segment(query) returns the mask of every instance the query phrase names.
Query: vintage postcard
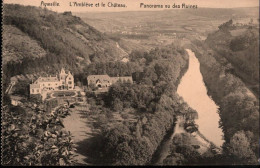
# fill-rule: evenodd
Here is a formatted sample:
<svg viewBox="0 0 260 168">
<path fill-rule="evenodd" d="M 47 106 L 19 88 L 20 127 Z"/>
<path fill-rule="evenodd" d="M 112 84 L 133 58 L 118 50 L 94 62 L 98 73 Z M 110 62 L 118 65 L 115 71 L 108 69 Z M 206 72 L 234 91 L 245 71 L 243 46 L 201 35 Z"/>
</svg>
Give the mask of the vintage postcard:
<svg viewBox="0 0 260 168">
<path fill-rule="evenodd" d="M 259 0 L 254 0 L 3 0 L 2 5 L 2 57 L 1 150 L 1 165 L 6 166 L 130 166 L 136 165 L 185 166 L 218 165 L 259 165 L 259 47 Z"/>
</svg>

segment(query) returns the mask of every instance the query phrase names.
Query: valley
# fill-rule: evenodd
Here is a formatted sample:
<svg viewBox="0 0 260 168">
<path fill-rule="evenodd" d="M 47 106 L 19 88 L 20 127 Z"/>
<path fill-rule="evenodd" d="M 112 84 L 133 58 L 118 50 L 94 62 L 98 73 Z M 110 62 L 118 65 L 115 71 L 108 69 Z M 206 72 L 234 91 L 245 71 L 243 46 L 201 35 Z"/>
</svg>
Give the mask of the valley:
<svg viewBox="0 0 260 168">
<path fill-rule="evenodd" d="M 85 13 L 74 13 L 75 15 L 80 17 L 86 22 L 101 32 L 113 37 L 118 35 L 122 39 L 127 40 L 132 45 L 131 43 L 141 45 L 145 49 L 149 50 L 153 48 L 177 42 L 195 39 L 205 40 L 209 33 L 217 30 L 218 26 L 230 19 L 230 16 L 239 23 L 245 24 L 249 22 L 250 18 L 257 18 L 257 8 L 245 8 L 223 9 L 217 9 L 201 8 L 197 10 L 190 9 L 182 10 L 153 11 L 127 12 L 114 12 L 100 13 L 96 12 L 92 13 L 87 12 Z M 253 19 L 256 24 L 258 19 Z"/>
<path fill-rule="evenodd" d="M 69 12 L 59 13 L 43 8 L 13 4 L 5 4 L 3 26 L 3 75 L 3 100 L 4 165 L 43 166 L 107 165 L 111 166 L 144 165 L 182 166 L 203 165 L 256 165 L 259 158 L 259 102 L 258 98 L 259 86 L 259 20 L 257 7 L 239 8 L 200 8 L 195 10 L 141 11 L 115 12 Z M 51 90 L 43 99 L 42 94 L 32 94 L 31 83 L 42 89 L 40 83 L 35 83 L 38 78 L 49 80 L 55 78 L 56 85 L 47 87 Z M 56 73 L 63 67 L 69 71 L 70 76 L 64 79 Z M 66 90 L 65 82 L 72 82 Z M 60 89 L 55 90 L 54 86 Z"/>
</svg>

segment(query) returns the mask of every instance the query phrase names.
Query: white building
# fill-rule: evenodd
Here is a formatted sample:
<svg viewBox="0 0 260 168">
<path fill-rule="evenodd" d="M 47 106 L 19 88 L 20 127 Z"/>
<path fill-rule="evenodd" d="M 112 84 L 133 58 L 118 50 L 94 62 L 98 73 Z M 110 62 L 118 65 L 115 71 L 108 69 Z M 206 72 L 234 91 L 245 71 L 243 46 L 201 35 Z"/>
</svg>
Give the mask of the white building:
<svg viewBox="0 0 260 168">
<path fill-rule="evenodd" d="M 72 74 L 71 75 L 70 70 L 67 74 L 63 68 L 62 67 L 60 74 L 53 77 L 54 76 L 44 77 L 39 77 L 36 81 L 31 84 L 30 85 L 30 94 L 42 94 L 43 91 L 58 90 L 73 90 L 74 88 L 74 78 Z"/>
</svg>

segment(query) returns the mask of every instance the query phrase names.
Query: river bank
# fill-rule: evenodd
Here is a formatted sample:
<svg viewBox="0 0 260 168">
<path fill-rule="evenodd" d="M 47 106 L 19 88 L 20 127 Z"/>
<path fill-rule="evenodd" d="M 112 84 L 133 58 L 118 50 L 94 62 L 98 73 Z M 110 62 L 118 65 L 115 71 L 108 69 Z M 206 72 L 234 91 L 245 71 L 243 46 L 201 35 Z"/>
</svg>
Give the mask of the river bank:
<svg viewBox="0 0 260 168">
<path fill-rule="evenodd" d="M 229 67 L 220 63 L 215 57 L 217 54 L 220 58 L 221 56 L 214 51 L 210 50 L 207 44 L 201 43 L 193 43 L 192 49 L 195 53 L 201 64 L 200 69 L 208 89 L 208 93 L 220 107 L 219 115 L 221 116 L 220 126 L 223 130 L 224 134 L 224 139 L 226 143 L 222 146 L 227 150 L 224 151 L 225 159 L 220 161 L 223 164 L 234 164 L 232 165 L 241 164 L 258 164 L 257 158 L 259 158 L 259 100 L 251 93 L 247 87 L 240 78 L 236 76 L 236 74 L 230 71 Z M 238 136 L 243 137 L 246 144 L 246 146 L 242 146 L 236 142 Z M 241 150 L 246 150 L 250 155 L 241 156 Z M 233 146 L 233 148 L 226 148 L 229 146 Z"/>
<path fill-rule="evenodd" d="M 173 152 L 174 148 L 178 148 L 178 144 L 174 144 L 175 138 L 186 136 L 190 137 L 192 140 L 190 145 L 196 148 L 195 151 L 202 155 L 207 152 L 212 152 L 214 149 L 214 152 L 220 154 L 222 149 L 219 147 L 223 144 L 222 136 L 222 132 L 219 128 L 218 122 L 219 120 L 218 112 L 218 108 L 214 102 L 207 94 L 207 89 L 204 84 L 202 76 L 200 73 L 199 65 L 199 61 L 191 50 L 186 50 L 189 55 L 189 65 L 188 69 L 180 81 L 177 89 L 177 93 L 187 102 L 187 104 L 198 112 L 198 118 L 196 122 L 198 125 L 199 130 L 194 132 L 191 134 L 187 132 L 184 128 L 185 118 L 178 116 L 174 126 L 173 125 L 172 131 L 169 131 L 162 142 L 160 146 L 155 153 L 151 163 L 157 165 L 164 165 L 164 161 L 172 155 L 177 154 Z M 205 131 L 205 126 L 210 128 L 210 133 Z M 208 124 L 213 122 L 213 128 L 206 124 Z M 215 121 L 207 121 L 211 119 L 215 119 Z M 216 141 L 216 133 L 218 137 Z M 206 133 L 206 136 L 203 134 Z"/>
<path fill-rule="evenodd" d="M 188 49 L 187 51 L 189 55 L 189 68 L 188 70 L 181 80 L 181 82 L 178 87 L 177 92 L 187 103 L 190 107 L 198 112 L 198 119 L 195 121 L 199 128 L 199 130 L 209 141 L 213 142 L 216 146 L 220 147 L 223 143 L 223 133 L 219 126 L 220 117 L 218 113 L 218 107 L 212 99 L 207 94 L 207 89 L 203 80 L 202 75 L 200 71 L 200 63 L 193 52 Z"/>
</svg>

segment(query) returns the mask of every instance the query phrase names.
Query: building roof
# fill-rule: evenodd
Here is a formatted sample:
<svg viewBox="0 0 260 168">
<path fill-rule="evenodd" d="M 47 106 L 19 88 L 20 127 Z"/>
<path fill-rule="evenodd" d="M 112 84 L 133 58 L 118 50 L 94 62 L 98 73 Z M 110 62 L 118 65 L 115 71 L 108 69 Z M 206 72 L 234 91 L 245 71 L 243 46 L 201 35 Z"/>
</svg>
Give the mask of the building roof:
<svg viewBox="0 0 260 168">
<path fill-rule="evenodd" d="M 60 72 L 60 75 L 74 75 L 69 71 L 68 70 L 66 74 L 66 71 L 63 67 Z"/>
<path fill-rule="evenodd" d="M 60 74 L 66 74 L 65 69 L 63 67 L 60 72 Z"/>
<path fill-rule="evenodd" d="M 22 100 L 23 98 L 24 97 L 14 95 L 10 95 L 10 98 L 13 100 Z"/>
<path fill-rule="evenodd" d="M 127 81 L 133 82 L 132 76 L 126 76 L 122 77 L 111 77 L 112 82 L 114 83 L 120 80 L 123 82 L 129 82 Z"/>
<path fill-rule="evenodd" d="M 30 84 L 30 89 L 40 88 L 40 84 Z"/>
<path fill-rule="evenodd" d="M 40 77 L 33 83 L 40 82 L 38 83 L 43 82 L 59 82 L 58 78 L 57 77 L 53 77 L 49 76 L 51 77 Z"/>
<path fill-rule="evenodd" d="M 128 81 L 128 80 L 132 82 L 133 80 L 132 81 L 132 76 L 122 76 L 124 77 L 119 77 L 119 80 L 121 80 L 125 81 L 123 80 L 127 81 Z"/>
<path fill-rule="evenodd" d="M 88 81 L 93 82 L 97 82 L 95 81 L 100 80 L 102 82 L 111 82 L 111 80 L 109 76 L 107 75 L 90 75 L 87 77 Z"/>
<path fill-rule="evenodd" d="M 133 81 L 132 76 L 115 77 L 110 77 L 107 75 L 89 75 L 87 78 L 89 83 L 95 83 L 99 80 L 102 83 L 115 83 L 119 81 L 120 79 L 123 82 L 128 82 L 128 81 L 132 83 Z"/>
</svg>

